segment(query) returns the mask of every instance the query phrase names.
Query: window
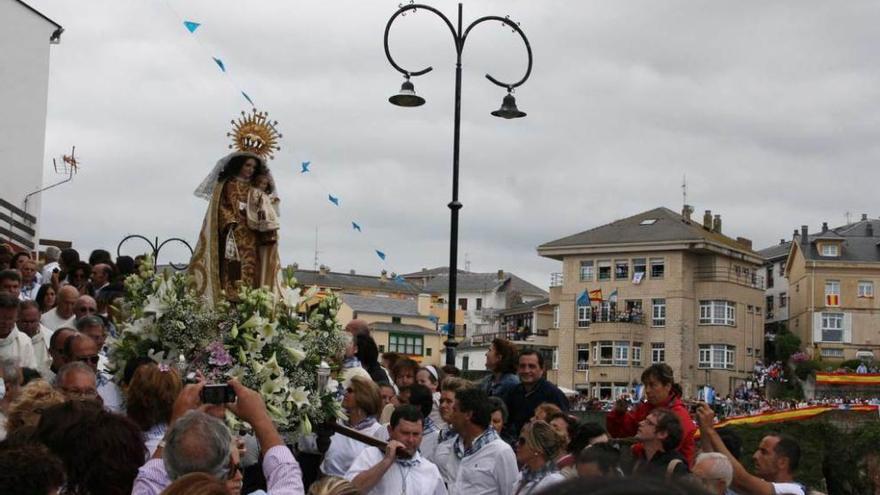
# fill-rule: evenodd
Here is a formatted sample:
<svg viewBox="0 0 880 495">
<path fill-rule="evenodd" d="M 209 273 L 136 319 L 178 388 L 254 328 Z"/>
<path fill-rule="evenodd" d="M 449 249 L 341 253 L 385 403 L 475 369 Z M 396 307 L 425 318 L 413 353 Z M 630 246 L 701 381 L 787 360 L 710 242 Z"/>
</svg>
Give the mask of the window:
<svg viewBox="0 0 880 495">
<path fill-rule="evenodd" d="M 589 261 L 580 261 L 580 281 L 593 281 L 593 261 L 591 260 Z"/>
<path fill-rule="evenodd" d="M 428 356 L 432 356 L 432 348 L 426 348 L 425 351 L 425 355 Z"/>
<path fill-rule="evenodd" d="M 590 326 L 590 317 L 591 307 L 587 305 L 577 306 L 577 328 L 586 328 Z"/>
<path fill-rule="evenodd" d="M 651 364 L 661 363 L 665 362 L 665 343 L 655 343 L 657 342 L 651 344 Z"/>
<path fill-rule="evenodd" d="M 787 293 L 783 292 L 779 294 L 779 308 L 783 308 L 787 306 Z"/>
<path fill-rule="evenodd" d="M 836 280 L 826 280 L 825 285 L 825 300 L 826 306 L 840 306 L 840 282 Z"/>
<path fill-rule="evenodd" d="M 874 287 L 872 281 L 858 281 L 858 297 L 865 298 L 873 298 L 874 294 Z"/>
<path fill-rule="evenodd" d="M 655 218 L 651 218 L 653 219 L 645 219 L 640 222 L 640 225 L 645 226 L 649 225 L 653 225 L 658 220 Z"/>
<path fill-rule="evenodd" d="M 636 258 L 632 260 L 632 270 L 634 275 L 641 273 L 643 278 L 646 271 L 646 258 Z"/>
<path fill-rule="evenodd" d="M 395 352 L 403 354 L 421 356 L 423 353 L 423 337 L 419 335 L 392 334 L 389 335 L 389 352 Z"/>
<path fill-rule="evenodd" d="M 385 345 L 380 345 L 378 346 L 379 352 L 380 354 L 385 352 Z"/>
<path fill-rule="evenodd" d="M 558 352 L 558 348 L 553 348 L 552 353 L 551 364 L 552 362 L 552 370 L 558 370 L 559 366 L 558 365 L 558 358 L 559 354 Z"/>
<path fill-rule="evenodd" d="M 736 303 L 730 301 L 718 300 L 700 300 L 700 317 L 699 324 L 722 325 L 735 326 Z"/>
<path fill-rule="evenodd" d="M 611 280 L 611 261 L 598 261 L 598 280 L 602 281 L 603 280 Z"/>
<path fill-rule="evenodd" d="M 465 371 L 469 370 L 469 356 L 466 355 L 462 357 L 462 370 Z"/>
<path fill-rule="evenodd" d="M 631 347 L 632 363 L 633 366 L 641 366 L 642 342 L 634 342 Z"/>
<path fill-rule="evenodd" d="M 475 302 L 476 310 L 481 310 L 482 308 L 482 298 L 476 298 Z"/>
<path fill-rule="evenodd" d="M 822 348 L 820 353 L 823 358 L 844 358 L 844 350 L 840 348 Z"/>
<path fill-rule="evenodd" d="M 554 306 L 553 311 L 553 328 L 559 328 L 560 318 L 560 310 L 559 306 Z"/>
<path fill-rule="evenodd" d="M 829 257 L 839 257 L 839 246 L 836 244 L 832 244 L 823 244 L 821 250 L 822 256 Z"/>
<path fill-rule="evenodd" d="M 770 288 L 774 287 L 773 265 L 770 266 L 766 268 L 766 272 L 767 288 Z"/>
<path fill-rule="evenodd" d="M 773 316 L 774 297 L 773 295 L 769 295 L 765 297 L 766 301 L 766 309 L 767 313 L 766 314 L 767 318 L 772 318 Z"/>
<path fill-rule="evenodd" d="M 663 258 L 652 258 L 650 262 L 651 274 L 651 278 L 662 279 L 665 273 L 665 263 Z"/>
<path fill-rule="evenodd" d="M 752 356 L 752 347 L 747 347 L 747 356 Z"/>
<path fill-rule="evenodd" d="M 827 313 L 823 312 L 821 318 L 821 334 L 823 342 L 843 342 L 844 332 L 844 313 Z"/>
<path fill-rule="evenodd" d="M 401 317 L 397 316 L 393 316 L 392 319 L 392 324 L 401 324 Z"/>
<path fill-rule="evenodd" d="M 589 369 L 589 344 L 577 344 L 577 371 L 583 371 Z"/>
<path fill-rule="evenodd" d="M 460 310 L 466 311 L 468 308 L 468 302 L 467 298 L 459 298 L 458 301 L 458 305 Z"/>
<path fill-rule="evenodd" d="M 627 366 L 629 359 L 629 342 L 625 341 L 614 341 L 614 360 L 613 364 L 616 366 Z"/>
<path fill-rule="evenodd" d="M 652 299 L 652 326 L 657 327 L 661 327 L 665 326 L 666 320 L 666 306 L 665 297 L 660 299 Z"/>
<path fill-rule="evenodd" d="M 707 345 L 700 345 L 699 350 L 699 368 L 722 369 L 734 369 L 735 346 L 720 344 L 709 344 Z"/>
<path fill-rule="evenodd" d="M 629 277 L 629 260 L 615 260 L 615 280 L 627 280 Z"/>
</svg>

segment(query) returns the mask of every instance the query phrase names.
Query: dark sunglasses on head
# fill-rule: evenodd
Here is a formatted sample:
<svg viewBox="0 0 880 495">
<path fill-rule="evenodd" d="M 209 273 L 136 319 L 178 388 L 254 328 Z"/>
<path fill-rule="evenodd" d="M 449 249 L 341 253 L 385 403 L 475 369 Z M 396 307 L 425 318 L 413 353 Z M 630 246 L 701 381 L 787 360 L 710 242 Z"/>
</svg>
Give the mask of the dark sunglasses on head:
<svg viewBox="0 0 880 495">
<path fill-rule="evenodd" d="M 94 364 L 98 364 L 99 360 L 100 359 L 98 355 L 94 355 L 90 356 L 85 356 L 76 358 L 75 360 L 81 362 Z"/>
</svg>

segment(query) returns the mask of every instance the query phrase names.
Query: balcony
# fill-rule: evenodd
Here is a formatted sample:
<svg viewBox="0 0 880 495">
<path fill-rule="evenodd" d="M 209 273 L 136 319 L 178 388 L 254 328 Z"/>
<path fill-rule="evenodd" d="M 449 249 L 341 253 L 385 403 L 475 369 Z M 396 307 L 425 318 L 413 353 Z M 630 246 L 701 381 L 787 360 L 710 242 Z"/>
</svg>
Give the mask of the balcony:
<svg viewBox="0 0 880 495">
<path fill-rule="evenodd" d="M 521 342 L 534 341 L 536 337 L 547 337 L 550 332 L 546 329 L 538 329 L 535 333 L 528 329 L 520 329 L 518 330 L 512 330 L 490 333 L 476 334 L 471 337 L 473 345 L 485 344 L 489 344 L 496 338 L 501 338 L 515 342 Z"/>
<path fill-rule="evenodd" d="M 591 311 L 591 324 L 606 323 L 622 323 L 645 324 L 645 316 L 642 312 L 634 310 L 630 311 L 600 310 Z"/>
<path fill-rule="evenodd" d="M 694 276 L 695 280 L 705 282 L 729 282 L 761 290 L 765 290 L 765 281 L 764 277 L 754 272 L 743 270 L 738 267 L 734 269 L 727 267 L 698 267 L 695 271 Z"/>
<path fill-rule="evenodd" d="M 564 278 L 563 273 L 557 272 L 551 273 L 549 288 L 558 287 L 562 287 L 564 282 Z"/>
</svg>

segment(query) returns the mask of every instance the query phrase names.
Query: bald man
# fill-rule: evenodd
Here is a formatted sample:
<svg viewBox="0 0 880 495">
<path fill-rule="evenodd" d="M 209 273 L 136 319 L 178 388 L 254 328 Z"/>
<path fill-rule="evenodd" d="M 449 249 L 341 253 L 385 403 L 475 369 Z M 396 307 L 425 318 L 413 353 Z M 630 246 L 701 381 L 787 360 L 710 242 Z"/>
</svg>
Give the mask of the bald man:
<svg viewBox="0 0 880 495">
<path fill-rule="evenodd" d="M 345 330 L 350 333 L 355 337 L 361 334 L 368 336 L 370 335 L 370 330 L 368 325 L 366 321 L 358 319 L 354 319 L 345 326 Z"/>
<path fill-rule="evenodd" d="M 77 320 L 90 316 L 94 316 L 97 315 L 97 303 L 95 299 L 88 295 L 83 295 L 78 297 L 74 306 L 74 315 Z"/>
<path fill-rule="evenodd" d="M 53 332 L 59 328 L 64 327 L 74 327 L 75 314 L 74 312 L 75 306 L 80 296 L 78 291 L 74 286 L 67 285 L 61 287 L 58 291 L 56 299 L 56 307 L 42 315 L 41 322 L 43 325 Z"/>
</svg>

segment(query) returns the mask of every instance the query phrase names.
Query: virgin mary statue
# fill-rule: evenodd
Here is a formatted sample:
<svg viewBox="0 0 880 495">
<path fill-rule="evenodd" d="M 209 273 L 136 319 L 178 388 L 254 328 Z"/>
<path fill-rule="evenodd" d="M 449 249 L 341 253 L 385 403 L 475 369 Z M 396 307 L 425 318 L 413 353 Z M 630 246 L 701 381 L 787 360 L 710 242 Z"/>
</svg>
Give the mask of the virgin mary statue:
<svg viewBox="0 0 880 495">
<path fill-rule="evenodd" d="M 232 136 L 238 150 L 223 157 L 195 191 L 195 195 L 209 202 L 196 247 L 188 269 L 192 284 L 197 294 L 204 297 L 212 304 L 224 299 L 231 302 L 238 302 L 240 289 L 245 286 L 253 288 L 266 287 L 278 295 L 280 288 L 279 278 L 280 266 L 277 242 L 278 225 L 276 212 L 272 211 L 277 203 L 270 171 L 264 162 L 278 147 L 275 143 L 280 136 L 266 119 L 266 114 L 254 110 L 253 114 L 245 115 L 236 123 Z"/>
</svg>

